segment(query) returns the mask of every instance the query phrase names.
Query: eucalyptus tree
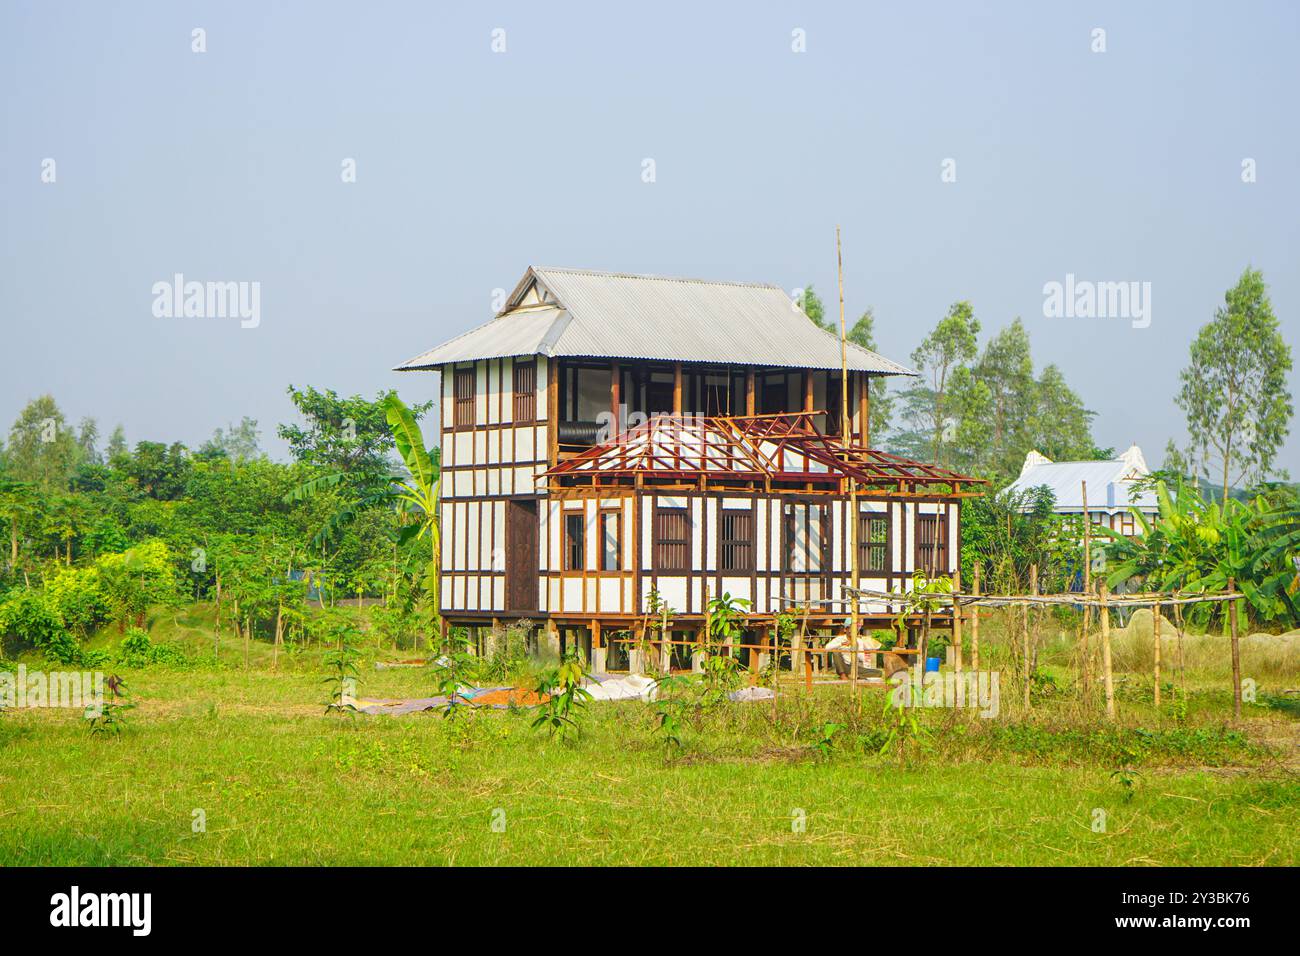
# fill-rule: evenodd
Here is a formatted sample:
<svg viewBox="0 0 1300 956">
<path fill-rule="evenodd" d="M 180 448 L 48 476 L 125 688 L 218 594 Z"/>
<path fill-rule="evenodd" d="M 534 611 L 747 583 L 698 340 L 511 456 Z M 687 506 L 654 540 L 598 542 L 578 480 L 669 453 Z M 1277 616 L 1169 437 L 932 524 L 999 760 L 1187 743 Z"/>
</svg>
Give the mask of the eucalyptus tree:
<svg viewBox="0 0 1300 956">
<path fill-rule="evenodd" d="M 1181 389 L 1176 400 L 1185 413 L 1192 447 L 1198 451 L 1198 472 L 1208 475 L 1211 465 L 1218 464 L 1225 496 L 1229 487 L 1240 482 L 1255 483 L 1270 476 L 1279 447 L 1287 434 L 1294 407 L 1285 381 L 1292 367 L 1291 349 L 1282 337 L 1261 272 L 1247 267 L 1234 287 L 1228 290 L 1212 321 L 1201 328 L 1190 349 L 1190 364 L 1181 372 Z"/>
</svg>

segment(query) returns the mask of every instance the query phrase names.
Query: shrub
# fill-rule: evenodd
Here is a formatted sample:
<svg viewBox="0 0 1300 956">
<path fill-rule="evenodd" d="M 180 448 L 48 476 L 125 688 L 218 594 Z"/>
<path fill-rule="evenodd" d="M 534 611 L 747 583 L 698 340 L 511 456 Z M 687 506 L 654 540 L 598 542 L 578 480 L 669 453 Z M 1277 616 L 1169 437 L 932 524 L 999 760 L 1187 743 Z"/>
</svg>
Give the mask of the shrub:
<svg viewBox="0 0 1300 956">
<path fill-rule="evenodd" d="M 47 657 L 60 663 L 70 664 L 78 662 L 80 649 L 76 639 L 69 631 L 54 602 L 46 592 L 24 590 L 11 594 L 0 607 L 0 634 L 9 634 L 45 653 Z"/>
<path fill-rule="evenodd" d="M 189 657 L 177 646 L 170 644 L 159 645 L 154 643 L 146 632 L 141 629 L 132 627 L 128 630 L 118 649 L 117 660 L 126 667 L 140 668 L 155 664 L 184 665 L 190 663 Z"/>
</svg>

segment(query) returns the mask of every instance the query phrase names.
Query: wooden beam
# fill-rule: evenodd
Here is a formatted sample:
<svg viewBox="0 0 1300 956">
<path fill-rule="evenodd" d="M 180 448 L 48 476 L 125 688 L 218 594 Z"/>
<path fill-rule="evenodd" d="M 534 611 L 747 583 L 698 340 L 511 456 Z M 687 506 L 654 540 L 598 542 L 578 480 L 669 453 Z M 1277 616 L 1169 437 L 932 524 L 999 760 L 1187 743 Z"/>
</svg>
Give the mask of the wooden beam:
<svg viewBox="0 0 1300 956">
<path fill-rule="evenodd" d="M 1107 717 L 1111 720 L 1115 719 L 1116 713 L 1113 681 L 1109 613 L 1108 605 L 1109 589 L 1104 579 L 1100 587 L 1100 605 L 1099 614 L 1101 626 L 1103 679 L 1104 685 Z"/>
<path fill-rule="evenodd" d="M 620 398 L 621 372 L 619 363 L 616 361 L 612 363 L 611 386 L 611 411 L 612 417 L 610 438 L 615 438 L 621 433 Z"/>
<path fill-rule="evenodd" d="M 552 358 L 548 360 L 547 405 L 547 416 L 548 468 L 554 468 L 558 463 L 558 457 L 559 389 L 558 385 L 559 375 L 559 360 Z"/>
<path fill-rule="evenodd" d="M 1233 680 L 1234 720 L 1241 720 L 1242 694 L 1237 600 L 1231 600 L 1229 604 L 1229 612 L 1231 651 L 1231 657 Z M 1230 577 L 1228 581 L 1228 592 L 1235 592 L 1235 578 Z"/>
<path fill-rule="evenodd" d="M 870 399 L 869 395 L 871 378 L 866 372 L 859 372 L 859 388 L 860 444 L 864 447 L 870 447 Z"/>
</svg>

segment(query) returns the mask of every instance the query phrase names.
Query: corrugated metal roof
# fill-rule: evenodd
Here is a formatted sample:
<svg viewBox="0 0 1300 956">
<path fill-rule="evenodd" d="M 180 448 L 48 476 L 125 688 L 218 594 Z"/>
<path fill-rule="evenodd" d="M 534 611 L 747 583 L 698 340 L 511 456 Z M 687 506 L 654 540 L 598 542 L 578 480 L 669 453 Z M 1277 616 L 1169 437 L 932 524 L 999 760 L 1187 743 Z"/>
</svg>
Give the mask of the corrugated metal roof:
<svg viewBox="0 0 1300 956">
<path fill-rule="evenodd" d="M 533 267 L 519 284 L 506 311 L 491 321 L 398 366 L 398 370 L 428 369 L 453 362 L 521 355 L 661 360 L 835 370 L 841 368 L 840 338 L 815 326 L 782 289 L 776 286 Z M 848 351 L 848 368 L 884 375 L 915 375 L 905 367 L 850 343 Z M 517 306 L 533 277 L 551 294 L 552 306 Z"/>
<path fill-rule="evenodd" d="M 1088 504 L 1089 510 L 1121 511 L 1134 506 L 1144 510 L 1155 510 L 1158 506 L 1155 492 L 1145 491 L 1135 500 L 1130 497 L 1133 479 L 1148 473 L 1144 463 L 1133 459 L 1130 451 L 1127 456 L 1112 460 L 1052 462 L 1038 456 L 1038 460 L 1029 462 L 1009 488 L 1019 492 L 1045 485 L 1054 493 L 1057 512 L 1082 512 L 1082 483 L 1087 482 Z"/>
</svg>

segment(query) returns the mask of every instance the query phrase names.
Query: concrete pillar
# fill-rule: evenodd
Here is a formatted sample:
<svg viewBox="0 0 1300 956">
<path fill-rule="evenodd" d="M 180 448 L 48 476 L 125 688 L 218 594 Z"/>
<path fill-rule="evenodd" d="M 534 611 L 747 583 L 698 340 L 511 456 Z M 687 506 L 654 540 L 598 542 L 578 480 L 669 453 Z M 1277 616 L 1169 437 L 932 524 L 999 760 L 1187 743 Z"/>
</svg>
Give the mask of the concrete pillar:
<svg viewBox="0 0 1300 956">
<path fill-rule="evenodd" d="M 548 618 L 546 622 L 545 642 L 538 642 L 544 658 L 559 659 L 561 655 L 561 645 L 559 627 L 553 619 Z"/>
</svg>

